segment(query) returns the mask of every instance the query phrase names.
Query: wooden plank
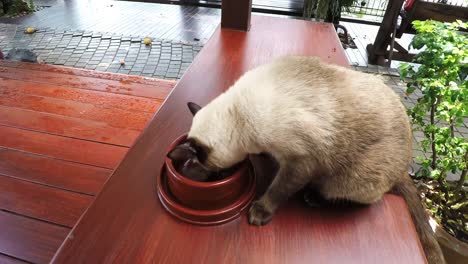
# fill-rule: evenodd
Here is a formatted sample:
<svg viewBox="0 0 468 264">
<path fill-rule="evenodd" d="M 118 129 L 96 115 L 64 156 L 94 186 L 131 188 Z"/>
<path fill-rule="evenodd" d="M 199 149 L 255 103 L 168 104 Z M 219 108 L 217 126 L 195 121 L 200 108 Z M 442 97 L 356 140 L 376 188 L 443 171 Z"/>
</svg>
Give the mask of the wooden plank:
<svg viewBox="0 0 468 264">
<path fill-rule="evenodd" d="M 468 8 L 466 7 L 440 3 L 436 3 L 423 1 L 416 1 L 411 9 L 413 11 L 409 17 L 412 21 L 417 20 L 422 20 L 422 21 L 430 19 L 443 22 L 453 22 L 457 20 L 465 21 L 468 20 Z M 411 27 L 407 28 L 410 29 Z"/>
<path fill-rule="evenodd" d="M 152 113 L 156 112 L 159 108 L 163 100 L 140 97 L 104 92 L 90 90 L 78 89 L 53 85 L 27 82 L 3 78 L 0 78 L 0 89 L 4 89 L 13 92 L 40 96 L 73 101 L 91 104 L 102 107 L 122 109 Z"/>
<path fill-rule="evenodd" d="M 69 232 L 68 228 L 62 227 L 32 219 L 8 213 L 0 210 L 0 227 L 2 227 L 0 234 L 0 253 L 11 256 L 31 262 L 40 264 L 49 262 L 58 248 Z M 5 262 L 0 258 L 1 263 Z"/>
<path fill-rule="evenodd" d="M 51 72 L 45 74 L 41 71 L 30 70 L 19 68 L 0 67 L 0 77 L 5 78 L 39 83 L 59 85 L 60 86 L 109 92 L 114 93 L 159 99 L 164 100 L 172 89 L 169 87 L 157 87 L 150 85 L 134 83 L 132 82 L 123 80 L 119 81 L 110 80 L 81 76 L 75 76 L 67 74 Z"/>
<path fill-rule="evenodd" d="M 223 0 L 221 4 L 221 26 L 222 28 L 242 30 L 243 31 L 247 31 L 250 29 L 250 25 L 252 5 L 252 0 Z"/>
<path fill-rule="evenodd" d="M 6 176 L 0 175 L 0 209 L 57 224 L 64 226 L 72 227 L 78 219 L 95 198 L 88 195 L 79 194 L 67 191 L 49 187 L 13 178 Z"/>
<path fill-rule="evenodd" d="M 365 43 L 362 37 L 359 33 L 363 34 L 362 33 L 363 29 L 361 25 L 357 25 L 353 23 L 347 23 L 346 26 L 349 29 L 353 32 L 355 37 L 354 41 L 358 49 L 353 49 L 359 62 L 360 66 L 366 66 L 368 65 L 367 56 L 365 55 L 366 47 L 368 43 Z M 357 26 L 361 27 L 361 30 L 355 27 Z"/>
<path fill-rule="evenodd" d="M 4 148 L 0 148 L 0 175 L 4 175 L 16 178 L 41 184 L 82 193 L 93 195 L 97 194 L 101 189 L 108 177 L 110 176 L 111 170 L 70 162 L 60 160 Z"/>
<path fill-rule="evenodd" d="M 115 109 L 103 107 L 99 107 L 92 104 L 78 102 L 25 94 L 12 92 L 8 89 L 4 89 L 0 88 L 0 105 L 30 110 L 55 114 L 64 116 L 96 121 L 104 123 L 117 128 L 125 128 L 137 130 L 142 130 L 153 114 L 144 112 L 138 112 L 120 109 Z"/>
<path fill-rule="evenodd" d="M 18 259 L 10 257 L 6 255 L 0 253 L 0 263 L 5 264 L 26 264 L 27 262 L 22 261 Z"/>
<path fill-rule="evenodd" d="M 4 126 L 0 126 L 0 147 L 20 150 L 28 152 L 75 162 L 107 168 L 115 168 L 127 151 L 127 148 L 123 147 L 87 141 L 46 134 Z"/>
<path fill-rule="evenodd" d="M 248 32 L 217 29 L 212 38 L 202 50 L 170 96 L 121 163 L 87 212 L 73 230 L 74 239 L 65 241 L 52 263 L 111 263 L 115 261 L 141 263 L 283 263 L 312 262 L 343 263 L 424 263 L 424 259 L 413 224 L 401 197 L 387 196 L 380 203 L 354 211 L 311 209 L 292 201 L 280 209 L 270 224 L 264 227 L 249 226 L 245 217 L 224 225 L 202 228 L 177 221 L 166 212 L 157 199 L 155 193 L 155 178 L 163 163 L 169 144 L 177 137 L 189 129 L 192 118 L 185 106 L 187 101 L 194 101 L 204 105 L 229 87 L 246 71 L 280 56 L 289 54 L 321 57 L 326 62 L 348 66 L 348 62 L 332 25 L 269 17 L 252 16 L 252 29 Z M 258 178 L 266 177 L 269 172 L 261 169 L 269 166 L 257 166 Z"/>
<path fill-rule="evenodd" d="M 32 111 L 19 108 L 0 106 L 0 124 L 42 132 L 69 137 L 106 143 L 129 147 L 134 141 L 141 132 L 131 129 L 111 127 L 106 123 L 76 118 L 41 112 Z"/>
<path fill-rule="evenodd" d="M 101 72 L 92 70 L 73 68 L 63 66 L 59 66 L 44 64 L 38 64 L 23 62 L 18 62 L 2 60 L 1 59 L 0 64 L 1 67 L 19 68 L 38 71 L 59 73 L 77 76 L 91 77 L 100 79 L 104 79 L 116 81 L 120 81 L 129 82 L 137 84 L 142 84 L 166 88 L 173 88 L 177 82 L 172 80 L 168 80 L 152 78 L 137 76 L 114 73 Z"/>
<path fill-rule="evenodd" d="M 391 39 L 391 35 L 397 23 L 397 19 L 400 11 L 403 4 L 404 0 L 395 0 L 393 1 L 389 1 L 384 15 L 383 22 L 379 28 L 378 32 L 373 44 L 368 45 L 366 49 L 368 52 L 368 59 L 369 63 L 374 64 L 383 60 L 387 49 L 390 43 Z"/>
</svg>

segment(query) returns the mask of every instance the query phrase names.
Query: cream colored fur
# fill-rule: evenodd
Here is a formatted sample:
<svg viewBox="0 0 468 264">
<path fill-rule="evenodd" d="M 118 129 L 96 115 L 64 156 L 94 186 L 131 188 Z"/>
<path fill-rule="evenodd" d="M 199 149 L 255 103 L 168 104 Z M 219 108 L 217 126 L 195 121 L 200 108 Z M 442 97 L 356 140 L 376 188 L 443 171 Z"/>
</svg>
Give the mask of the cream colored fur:
<svg viewBox="0 0 468 264">
<path fill-rule="evenodd" d="M 410 207 L 430 263 L 440 263 L 440 249 L 430 233 L 422 206 L 419 202 L 415 189 L 408 177 L 407 170 L 412 158 L 411 130 L 406 111 L 398 96 L 378 77 L 344 68 L 322 63 L 319 59 L 304 57 L 284 57 L 269 64 L 263 65 L 246 73 L 226 92 L 201 109 L 195 116 L 188 136 L 206 146 L 209 150 L 206 165 L 211 168 L 227 168 L 242 160 L 249 154 L 268 152 L 280 163 L 279 172 L 265 194 L 253 204 L 249 212 L 249 222 L 259 226 L 270 221 L 277 207 L 292 194 L 307 185 L 314 185 L 326 199 L 345 199 L 366 204 L 376 202 L 387 192 L 399 187 Z"/>
<path fill-rule="evenodd" d="M 359 143 L 367 140 L 360 137 L 371 134 L 375 137 L 384 138 L 389 134 L 404 135 L 400 143 L 393 147 L 389 146 L 388 152 L 394 151 L 401 154 L 403 162 L 408 164 L 411 156 L 408 119 L 397 95 L 377 77 L 335 66 L 323 64 L 316 58 L 286 57 L 269 64 L 261 66 L 245 74 L 226 92 L 201 109 L 194 118 L 189 136 L 197 139 L 212 150 L 208 158 L 208 165 L 223 168 L 228 167 L 243 159 L 249 153 L 269 152 L 277 158 L 287 155 L 307 155 L 315 153 L 326 159 L 324 165 L 333 166 L 336 156 L 353 156 L 356 149 L 352 141 L 359 139 Z"/>
</svg>

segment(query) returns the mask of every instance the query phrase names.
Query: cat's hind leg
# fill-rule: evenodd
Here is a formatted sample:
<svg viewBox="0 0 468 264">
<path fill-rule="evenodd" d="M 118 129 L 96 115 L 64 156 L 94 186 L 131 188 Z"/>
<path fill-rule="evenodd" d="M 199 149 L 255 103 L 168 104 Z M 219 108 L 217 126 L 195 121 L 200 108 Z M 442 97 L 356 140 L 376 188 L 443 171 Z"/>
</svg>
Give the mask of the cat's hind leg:
<svg viewBox="0 0 468 264">
<path fill-rule="evenodd" d="M 335 174 L 325 180 L 322 184 L 320 192 L 326 200 L 346 200 L 357 203 L 364 204 L 371 204 L 380 200 L 393 186 L 393 177 L 389 177 L 387 170 L 379 168 L 378 166 L 374 167 L 370 167 L 366 165 L 354 164 L 353 168 L 340 175 Z"/>
</svg>

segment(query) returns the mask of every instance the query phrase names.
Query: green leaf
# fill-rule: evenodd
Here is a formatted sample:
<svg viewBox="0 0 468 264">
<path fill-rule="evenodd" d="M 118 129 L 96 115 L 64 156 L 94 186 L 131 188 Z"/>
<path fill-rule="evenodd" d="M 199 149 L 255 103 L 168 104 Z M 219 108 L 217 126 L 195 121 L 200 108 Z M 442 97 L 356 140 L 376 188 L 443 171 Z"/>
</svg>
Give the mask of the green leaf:
<svg viewBox="0 0 468 264">
<path fill-rule="evenodd" d="M 415 87 L 413 86 L 408 86 L 406 90 L 406 94 L 408 94 L 408 95 L 413 93 L 415 91 Z"/>
</svg>

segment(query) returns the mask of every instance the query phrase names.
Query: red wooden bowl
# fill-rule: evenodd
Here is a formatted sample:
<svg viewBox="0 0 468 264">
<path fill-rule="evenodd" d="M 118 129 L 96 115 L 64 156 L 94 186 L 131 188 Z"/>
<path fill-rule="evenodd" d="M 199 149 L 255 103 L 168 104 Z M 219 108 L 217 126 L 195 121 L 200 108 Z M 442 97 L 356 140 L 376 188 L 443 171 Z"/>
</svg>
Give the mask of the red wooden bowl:
<svg viewBox="0 0 468 264">
<path fill-rule="evenodd" d="M 207 225 L 219 224 L 227 222 L 238 217 L 253 199 L 255 192 L 255 177 L 253 169 L 250 163 L 246 161 L 231 175 L 221 180 L 212 182 L 200 182 L 189 179 L 178 173 L 175 169 L 171 159 L 167 158 L 165 163 L 157 180 L 157 185 L 158 195 L 163 206 L 172 214 L 180 219 L 194 224 Z M 180 137 L 171 145 L 170 150 L 182 142 L 186 139 L 186 134 Z"/>
</svg>

